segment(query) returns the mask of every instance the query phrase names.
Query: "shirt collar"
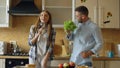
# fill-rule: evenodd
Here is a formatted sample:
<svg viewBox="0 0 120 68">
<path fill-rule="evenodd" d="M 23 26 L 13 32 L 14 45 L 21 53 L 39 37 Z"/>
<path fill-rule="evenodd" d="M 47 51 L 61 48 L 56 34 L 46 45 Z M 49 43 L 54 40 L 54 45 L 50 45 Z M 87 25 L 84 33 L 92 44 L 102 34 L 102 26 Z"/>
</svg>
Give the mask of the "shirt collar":
<svg viewBox="0 0 120 68">
<path fill-rule="evenodd" d="M 86 25 L 90 23 L 92 21 L 89 19 L 85 22 L 81 24 Z"/>
<path fill-rule="evenodd" d="M 89 18 L 86 22 L 82 23 L 78 22 L 78 27 L 80 27 L 82 25 L 86 25 L 90 23 L 91 21 Z"/>
</svg>

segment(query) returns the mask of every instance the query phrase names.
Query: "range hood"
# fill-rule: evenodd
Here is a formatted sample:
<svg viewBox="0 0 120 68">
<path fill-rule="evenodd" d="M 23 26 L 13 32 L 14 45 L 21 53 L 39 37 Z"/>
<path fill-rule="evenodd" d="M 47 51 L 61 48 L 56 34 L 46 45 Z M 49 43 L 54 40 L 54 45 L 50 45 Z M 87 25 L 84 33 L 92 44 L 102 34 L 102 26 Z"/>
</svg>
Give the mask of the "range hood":
<svg viewBox="0 0 120 68">
<path fill-rule="evenodd" d="M 8 13 L 12 15 L 38 15 L 40 12 L 40 10 L 38 9 L 34 3 L 34 0 L 21 0 L 17 5 L 9 10 Z"/>
</svg>

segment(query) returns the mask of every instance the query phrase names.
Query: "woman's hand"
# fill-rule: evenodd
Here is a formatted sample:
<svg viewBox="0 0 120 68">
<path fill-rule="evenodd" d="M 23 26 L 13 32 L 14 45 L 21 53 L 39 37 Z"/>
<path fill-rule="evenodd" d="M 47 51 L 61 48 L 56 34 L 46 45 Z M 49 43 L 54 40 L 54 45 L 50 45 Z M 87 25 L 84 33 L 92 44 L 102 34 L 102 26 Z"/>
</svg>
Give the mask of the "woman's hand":
<svg viewBox="0 0 120 68">
<path fill-rule="evenodd" d="M 43 29 L 45 28 L 41 28 L 39 29 L 38 30 L 38 34 L 41 34 Z"/>
<path fill-rule="evenodd" d="M 35 33 L 35 35 L 33 39 L 31 40 L 33 44 L 35 44 L 39 36 L 42 32 L 44 28 L 45 27 L 42 27 L 38 29 L 38 33 Z"/>
<path fill-rule="evenodd" d="M 42 33 L 43 28 L 39 28 L 38 31 L 39 32 L 35 34 L 35 38 L 37 41 L 38 36 Z"/>
<path fill-rule="evenodd" d="M 41 62 L 41 67 L 43 68 L 47 68 L 47 63 L 49 59 L 51 53 L 49 52 L 47 52 Z"/>
</svg>

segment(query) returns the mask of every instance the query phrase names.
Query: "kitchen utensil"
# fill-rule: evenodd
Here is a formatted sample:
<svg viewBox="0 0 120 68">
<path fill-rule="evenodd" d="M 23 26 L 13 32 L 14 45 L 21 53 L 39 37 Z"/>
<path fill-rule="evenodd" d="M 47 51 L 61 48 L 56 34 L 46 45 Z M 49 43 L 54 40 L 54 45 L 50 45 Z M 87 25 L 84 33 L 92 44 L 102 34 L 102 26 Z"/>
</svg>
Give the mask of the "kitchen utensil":
<svg viewBox="0 0 120 68">
<path fill-rule="evenodd" d="M 120 57 L 120 44 L 117 45 L 118 49 L 118 57 Z"/>
<path fill-rule="evenodd" d="M 0 41 L 0 55 L 6 54 L 7 52 L 7 43 L 3 41 Z"/>
</svg>

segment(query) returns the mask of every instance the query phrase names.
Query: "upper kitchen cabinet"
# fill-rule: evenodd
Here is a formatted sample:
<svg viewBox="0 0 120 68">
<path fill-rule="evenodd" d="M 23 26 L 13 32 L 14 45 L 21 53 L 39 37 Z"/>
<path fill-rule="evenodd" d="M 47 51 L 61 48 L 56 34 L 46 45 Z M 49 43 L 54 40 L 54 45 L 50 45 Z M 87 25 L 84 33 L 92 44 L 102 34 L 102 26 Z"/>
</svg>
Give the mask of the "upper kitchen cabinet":
<svg viewBox="0 0 120 68">
<path fill-rule="evenodd" d="M 8 13 L 9 7 L 9 0 L 0 0 L 0 27 L 8 27 L 12 24 L 10 24 L 11 20 L 10 22 L 11 19 L 11 17 Z"/>
<path fill-rule="evenodd" d="M 103 28 L 120 28 L 119 15 L 119 0 L 98 0 L 99 2 L 99 25 Z"/>
<path fill-rule="evenodd" d="M 91 20 L 92 18 L 92 22 L 93 21 L 97 24 L 102 28 L 120 28 L 119 24 L 120 26 L 119 17 L 119 0 L 76 0 L 76 7 L 82 5 L 83 5 L 87 7 L 89 11 L 89 16 Z"/>
<path fill-rule="evenodd" d="M 72 1 L 75 1 L 73 0 L 42 0 L 42 9 L 44 10 L 45 9 L 49 11 L 51 13 L 52 17 L 53 27 L 59 28 L 63 27 L 63 25 L 64 21 L 68 20 L 72 20 L 72 12 L 73 10 L 72 5 L 73 7 Z"/>
</svg>

